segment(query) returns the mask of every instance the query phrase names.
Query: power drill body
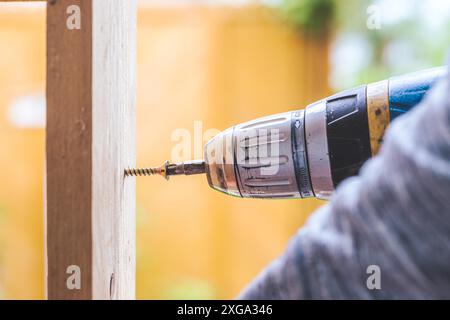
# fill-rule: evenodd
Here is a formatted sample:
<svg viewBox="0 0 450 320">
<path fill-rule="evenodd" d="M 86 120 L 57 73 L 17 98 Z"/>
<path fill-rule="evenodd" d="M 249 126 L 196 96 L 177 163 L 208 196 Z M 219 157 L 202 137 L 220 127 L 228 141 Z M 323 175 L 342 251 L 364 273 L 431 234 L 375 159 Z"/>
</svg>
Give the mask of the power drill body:
<svg viewBox="0 0 450 320">
<path fill-rule="evenodd" d="M 385 129 L 393 119 L 410 110 L 419 103 L 435 81 L 448 71 L 444 66 L 394 78 L 344 91 L 309 105 L 303 110 L 297 110 L 265 117 L 234 126 L 222 132 L 206 144 L 204 164 L 195 165 L 198 174 L 202 165 L 211 187 L 222 192 L 239 197 L 258 198 L 301 198 L 316 197 L 322 199 L 328 199 L 336 187 L 346 178 L 357 174 L 364 162 L 378 152 Z"/>
<path fill-rule="evenodd" d="M 347 90 L 311 104 L 304 109 L 268 116 L 234 126 L 222 132 L 209 141 L 205 147 L 204 160 L 197 160 L 174 164 L 167 162 L 162 166 L 153 168 L 126 169 L 124 174 L 137 176 L 158 174 L 168 178 L 175 175 L 189 175 L 206 173 L 209 185 L 214 189 L 230 195 L 246 198 L 302 198 L 315 197 L 321 199 L 328 199 L 336 187 L 346 178 L 357 174 L 365 161 L 378 152 L 385 130 L 391 121 L 410 110 L 420 102 L 434 83 L 448 72 L 446 67 L 439 67 L 381 81 Z"/>
</svg>

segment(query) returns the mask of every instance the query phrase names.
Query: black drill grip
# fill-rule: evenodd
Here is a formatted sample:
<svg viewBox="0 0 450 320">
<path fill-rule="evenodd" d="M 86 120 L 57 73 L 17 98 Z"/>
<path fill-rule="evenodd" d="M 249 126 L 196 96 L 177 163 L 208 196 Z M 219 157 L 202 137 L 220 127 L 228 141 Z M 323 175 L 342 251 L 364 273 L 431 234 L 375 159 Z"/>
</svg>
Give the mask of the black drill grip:
<svg viewBox="0 0 450 320">
<path fill-rule="evenodd" d="M 327 112 L 326 116 L 327 126 L 328 147 L 331 171 L 333 183 L 335 187 L 343 180 L 350 176 L 357 175 L 363 163 L 371 157 L 371 153 L 366 98 L 366 85 L 341 92 L 326 99 L 326 108 Z"/>
</svg>

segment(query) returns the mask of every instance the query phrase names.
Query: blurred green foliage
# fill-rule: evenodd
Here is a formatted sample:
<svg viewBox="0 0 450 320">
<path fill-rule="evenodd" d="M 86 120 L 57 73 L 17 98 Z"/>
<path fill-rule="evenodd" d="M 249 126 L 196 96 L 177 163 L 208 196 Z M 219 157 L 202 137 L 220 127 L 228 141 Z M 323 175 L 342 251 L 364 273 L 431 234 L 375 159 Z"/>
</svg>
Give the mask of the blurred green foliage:
<svg viewBox="0 0 450 320">
<path fill-rule="evenodd" d="M 288 21 L 290 23 L 300 30 L 302 30 L 309 34 L 312 34 L 318 36 L 323 35 L 330 27 L 333 21 L 333 17 L 335 16 L 335 0 L 283 0 L 281 3 L 281 8 L 282 12 Z"/>
<path fill-rule="evenodd" d="M 379 80 L 390 76 L 441 65 L 445 63 L 445 58 L 450 48 L 450 6 L 445 4 L 443 0 L 416 1 L 358 0 L 280 0 L 280 11 L 295 28 L 303 29 L 310 33 L 316 34 L 331 34 L 334 42 L 331 55 L 338 51 L 340 42 L 346 36 L 356 40 L 345 51 L 347 56 L 351 56 L 350 61 L 342 59 L 332 62 L 331 78 L 335 89 L 342 89 L 346 87 Z M 372 29 L 368 27 L 367 22 L 371 12 L 370 7 L 374 7 L 379 11 L 381 24 L 379 28 Z M 350 72 L 346 72 L 351 69 L 357 69 Z M 365 51 L 361 54 L 362 46 Z M 363 62 L 356 65 L 361 59 Z"/>
<path fill-rule="evenodd" d="M 386 5 L 388 1 L 360 0 L 342 0 L 337 2 L 336 28 L 338 33 L 348 33 L 357 34 L 368 42 L 370 49 L 370 63 L 361 70 L 355 79 L 354 84 L 365 83 L 382 79 L 396 74 L 400 74 L 444 64 L 450 43 L 450 22 L 447 18 L 447 23 L 436 30 L 431 30 L 429 23 L 426 19 L 423 7 L 434 2 L 437 7 L 439 2 L 431 0 L 427 4 L 412 0 L 408 2 L 408 7 L 404 6 L 404 11 L 411 11 L 408 15 L 393 22 L 388 23 L 385 15 L 389 9 Z M 381 28 L 371 30 L 367 27 L 368 9 L 372 4 L 380 7 Z M 443 11 L 441 16 L 448 17 L 450 13 Z"/>
<path fill-rule="evenodd" d="M 215 299 L 214 291 L 211 286 L 208 282 L 196 279 L 183 279 L 173 284 L 163 295 L 163 299 L 178 300 L 182 299 L 195 300 L 202 300 Z"/>
</svg>

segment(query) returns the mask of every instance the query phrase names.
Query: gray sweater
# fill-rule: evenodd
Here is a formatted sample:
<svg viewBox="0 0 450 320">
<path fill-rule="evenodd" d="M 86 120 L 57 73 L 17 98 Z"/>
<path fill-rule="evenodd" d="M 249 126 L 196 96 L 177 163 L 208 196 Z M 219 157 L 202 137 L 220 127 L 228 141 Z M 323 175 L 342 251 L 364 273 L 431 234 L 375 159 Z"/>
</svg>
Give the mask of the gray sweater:
<svg viewBox="0 0 450 320">
<path fill-rule="evenodd" d="M 312 215 L 308 221 L 291 240 L 284 254 L 267 267 L 238 298 L 245 299 L 396 299 L 400 298 L 425 299 L 450 298 L 450 72 L 444 81 L 437 83 L 421 104 L 410 112 L 394 121 L 386 133 L 384 143 L 379 155 L 368 161 L 361 170 L 359 176 L 347 179 L 337 189 L 330 202 Z"/>
</svg>

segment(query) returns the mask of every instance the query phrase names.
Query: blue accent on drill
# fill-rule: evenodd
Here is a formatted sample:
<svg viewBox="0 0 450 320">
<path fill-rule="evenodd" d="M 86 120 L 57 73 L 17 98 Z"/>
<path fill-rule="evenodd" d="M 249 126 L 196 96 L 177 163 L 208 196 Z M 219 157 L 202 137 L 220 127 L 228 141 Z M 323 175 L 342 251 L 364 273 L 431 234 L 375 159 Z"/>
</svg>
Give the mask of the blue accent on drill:
<svg viewBox="0 0 450 320">
<path fill-rule="evenodd" d="M 437 79 L 441 77 L 445 74 L 447 69 L 443 67 L 430 69 L 403 76 L 391 78 L 389 81 L 389 89 L 390 119 L 391 121 L 410 110 L 419 103 L 427 92 Z"/>
</svg>

